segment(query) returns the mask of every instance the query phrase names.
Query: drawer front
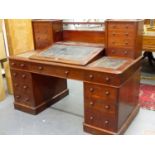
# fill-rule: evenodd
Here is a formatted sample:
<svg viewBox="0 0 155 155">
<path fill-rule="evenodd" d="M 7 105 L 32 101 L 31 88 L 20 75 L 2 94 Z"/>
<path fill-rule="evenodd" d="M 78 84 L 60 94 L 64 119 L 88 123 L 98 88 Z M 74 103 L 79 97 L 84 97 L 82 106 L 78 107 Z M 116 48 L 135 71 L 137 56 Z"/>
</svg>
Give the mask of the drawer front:
<svg viewBox="0 0 155 155">
<path fill-rule="evenodd" d="M 93 126 L 108 130 L 112 131 L 116 131 L 117 129 L 117 122 L 115 117 L 107 116 L 103 113 L 96 110 L 94 110 L 87 108 L 85 111 L 85 123 Z"/>
<path fill-rule="evenodd" d="M 118 48 L 111 48 L 107 49 L 107 55 L 112 56 L 128 57 L 133 58 L 135 57 L 135 53 L 132 49 Z"/>
<path fill-rule="evenodd" d="M 84 89 L 85 97 L 92 99 L 92 98 L 96 99 L 100 99 L 104 101 L 105 102 L 112 103 L 110 104 L 115 104 L 117 100 L 118 90 L 115 88 L 110 87 L 101 85 L 92 84 L 88 83 L 84 83 Z"/>
<path fill-rule="evenodd" d="M 108 38 L 120 38 L 129 39 L 133 39 L 135 37 L 135 33 L 124 31 L 126 32 L 118 32 L 117 30 L 115 31 L 109 31 L 108 34 Z"/>
<path fill-rule="evenodd" d="M 99 111 L 107 115 L 114 116 L 116 115 L 117 106 L 118 105 L 113 103 L 115 102 L 105 101 L 101 99 L 96 99 L 88 97 L 87 98 L 85 95 L 84 100 L 85 109 L 89 108 L 90 109 Z"/>
<path fill-rule="evenodd" d="M 108 38 L 108 45 L 109 49 L 110 47 L 125 48 L 132 48 L 133 47 L 135 43 L 134 39 L 122 38 Z"/>
<path fill-rule="evenodd" d="M 49 75 L 58 77 L 72 79 L 81 80 L 85 79 L 83 78 L 84 72 L 84 71 L 76 69 L 75 71 L 75 69 L 71 69 L 64 67 L 60 67 L 56 66 L 58 67 L 53 66 L 40 64 L 32 63 L 31 66 L 30 71 L 41 74 Z"/>
<path fill-rule="evenodd" d="M 114 86 L 120 85 L 121 81 L 120 83 L 120 79 L 117 75 L 111 74 L 107 74 L 98 72 L 94 72 L 89 71 L 85 72 L 84 76 L 84 80 L 90 82 L 101 83 L 101 84 L 116 85 Z"/>
<path fill-rule="evenodd" d="M 11 70 L 12 69 L 17 69 L 28 70 L 29 68 L 29 67 L 28 63 L 27 63 L 23 61 L 21 61 L 9 60 Z"/>
<path fill-rule="evenodd" d="M 122 32 L 130 32 L 134 33 L 135 32 L 136 24 L 137 23 L 108 23 L 108 31 L 115 31 L 116 30 Z"/>
<path fill-rule="evenodd" d="M 153 39 L 144 39 L 143 42 L 144 45 L 151 45 L 155 46 L 155 40 Z"/>
</svg>

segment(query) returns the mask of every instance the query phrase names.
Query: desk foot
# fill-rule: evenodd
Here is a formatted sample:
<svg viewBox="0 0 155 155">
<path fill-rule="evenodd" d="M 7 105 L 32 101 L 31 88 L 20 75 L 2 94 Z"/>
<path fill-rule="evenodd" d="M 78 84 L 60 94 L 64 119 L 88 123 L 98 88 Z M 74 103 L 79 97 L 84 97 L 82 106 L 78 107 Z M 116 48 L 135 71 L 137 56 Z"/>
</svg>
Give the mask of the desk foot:
<svg viewBox="0 0 155 155">
<path fill-rule="evenodd" d="M 31 114 L 35 115 L 39 113 L 50 106 L 54 104 L 58 101 L 65 97 L 69 94 L 69 90 L 67 89 L 63 91 L 51 98 L 41 103 L 40 105 L 33 107 L 22 104 L 24 103 L 15 102 L 14 104 L 14 108 L 21 111 Z"/>
<path fill-rule="evenodd" d="M 139 103 L 134 109 L 127 119 L 122 126 L 118 131 L 119 132 L 115 132 L 100 128 L 97 127 L 89 124 L 84 123 L 83 125 L 84 131 L 92 134 L 99 135 L 120 135 L 124 133 L 127 129 L 132 121 L 138 113 L 140 108 L 140 107 Z"/>
</svg>

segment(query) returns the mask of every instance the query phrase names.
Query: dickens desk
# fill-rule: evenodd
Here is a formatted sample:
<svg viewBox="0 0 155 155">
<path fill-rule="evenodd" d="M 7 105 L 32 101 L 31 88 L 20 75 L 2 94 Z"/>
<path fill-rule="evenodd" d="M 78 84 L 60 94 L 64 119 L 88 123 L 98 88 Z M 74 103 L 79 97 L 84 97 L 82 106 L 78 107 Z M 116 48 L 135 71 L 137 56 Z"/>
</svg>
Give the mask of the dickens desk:
<svg viewBox="0 0 155 155">
<path fill-rule="evenodd" d="M 134 21 L 124 21 L 108 20 L 106 24 L 106 42 L 105 47 L 102 43 L 101 34 L 98 36 L 96 32 L 95 33 L 96 37 L 88 40 L 95 43 L 84 43 L 70 42 L 63 38 L 61 23 L 61 21 L 56 21 L 55 25 L 51 25 L 51 21 L 43 21 L 43 25 L 46 29 L 41 28 L 42 23 L 39 19 L 39 26 L 34 22 L 34 37 L 36 50 L 27 52 L 19 55 L 10 57 L 10 65 L 13 83 L 15 101 L 13 106 L 17 109 L 32 114 L 37 114 L 69 94 L 66 79 L 71 79 L 83 81 L 84 97 L 84 124 L 83 122 L 84 131 L 94 134 L 121 134 L 125 131 L 136 115 L 139 109 L 138 101 L 140 77 L 140 64 L 141 60 L 140 53 L 142 46 L 142 21 L 132 20 Z M 46 49 L 38 51 L 37 49 L 42 48 L 48 45 L 50 45 L 53 44 Z"/>
<path fill-rule="evenodd" d="M 14 104 L 15 108 L 32 114 L 36 114 L 64 97 L 68 94 L 67 84 L 65 79 L 70 79 L 79 80 L 84 82 L 84 130 L 91 133 L 100 134 L 119 134 L 123 133 L 131 121 L 139 110 L 138 98 L 140 71 L 139 65 L 140 59 L 135 60 L 112 57 L 102 57 L 84 66 L 66 64 L 62 63 L 51 62 L 32 59 L 30 59 L 31 55 L 35 55 L 35 51 L 16 56 L 10 58 L 11 70 L 13 82 L 15 100 Z M 104 54 L 103 50 L 101 54 Z"/>
</svg>

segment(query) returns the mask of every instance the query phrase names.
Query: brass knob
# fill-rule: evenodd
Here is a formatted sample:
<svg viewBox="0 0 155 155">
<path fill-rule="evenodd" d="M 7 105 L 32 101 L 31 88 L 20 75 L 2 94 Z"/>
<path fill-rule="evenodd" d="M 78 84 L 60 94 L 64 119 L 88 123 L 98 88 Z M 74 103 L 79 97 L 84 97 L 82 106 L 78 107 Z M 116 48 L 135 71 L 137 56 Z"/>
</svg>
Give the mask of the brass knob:
<svg viewBox="0 0 155 155">
<path fill-rule="evenodd" d="M 43 67 L 41 66 L 38 67 L 39 70 L 43 70 Z"/>
<path fill-rule="evenodd" d="M 13 76 L 16 77 L 17 75 L 17 73 L 13 73 Z"/>
<path fill-rule="evenodd" d="M 13 85 L 16 87 L 20 86 L 16 83 Z"/>
<path fill-rule="evenodd" d="M 124 51 L 125 56 L 128 52 L 129 51 Z"/>
<path fill-rule="evenodd" d="M 110 81 L 110 78 L 108 77 L 105 78 L 106 81 Z"/>
<path fill-rule="evenodd" d="M 93 79 L 94 76 L 91 74 L 89 76 L 90 79 Z"/>
<path fill-rule="evenodd" d="M 91 101 L 90 104 L 92 106 L 95 104 Z"/>
<path fill-rule="evenodd" d="M 13 62 L 12 61 L 11 66 L 14 66 L 16 64 Z"/>
<path fill-rule="evenodd" d="M 22 67 L 26 66 L 24 64 L 20 64 L 21 68 Z"/>
<path fill-rule="evenodd" d="M 18 95 L 15 97 L 18 99 L 21 97 Z"/>
<path fill-rule="evenodd" d="M 93 120 L 94 119 L 92 115 L 90 118 L 90 120 Z"/>
<path fill-rule="evenodd" d="M 29 98 L 25 98 L 25 100 L 26 102 L 30 100 Z"/>
<path fill-rule="evenodd" d="M 27 89 L 29 87 L 25 85 L 24 84 L 23 89 Z"/>
<path fill-rule="evenodd" d="M 130 27 L 126 26 L 126 30 L 127 29 Z"/>
<path fill-rule="evenodd" d="M 22 78 L 25 78 L 27 76 L 24 74 L 23 73 Z"/>
<path fill-rule="evenodd" d="M 110 109 L 110 106 L 109 105 L 105 105 L 105 109 Z"/>
<path fill-rule="evenodd" d="M 111 34 L 114 36 L 117 34 L 113 33 Z"/>
<path fill-rule="evenodd" d="M 68 75 L 69 73 L 69 71 L 65 71 L 65 74 Z"/>
<path fill-rule="evenodd" d="M 130 35 L 128 34 L 130 33 L 125 33 L 126 36 Z"/>
<path fill-rule="evenodd" d="M 106 126 L 108 123 L 109 125 L 109 121 L 107 120 L 104 122 Z"/>
<path fill-rule="evenodd" d="M 128 45 L 128 42 L 125 42 L 125 45 Z"/>
<path fill-rule="evenodd" d="M 115 52 L 115 50 L 112 50 L 113 55 Z"/>
<path fill-rule="evenodd" d="M 90 88 L 90 92 L 93 92 L 94 90 L 94 88 Z"/>
<path fill-rule="evenodd" d="M 111 93 L 108 91 L 106 91 L 105 94 L 108 95 Z"/>
<path fill-rule="evenodd" d="M 116 28 L 116 25 L 114 25 L 113 28 Z"/>
</svg>

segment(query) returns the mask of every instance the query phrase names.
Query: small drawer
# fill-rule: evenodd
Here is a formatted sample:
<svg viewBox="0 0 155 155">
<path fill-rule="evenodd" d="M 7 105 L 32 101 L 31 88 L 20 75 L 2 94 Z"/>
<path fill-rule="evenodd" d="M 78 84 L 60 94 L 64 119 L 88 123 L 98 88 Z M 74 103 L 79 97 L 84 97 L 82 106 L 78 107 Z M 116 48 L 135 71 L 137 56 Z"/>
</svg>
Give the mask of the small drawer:
<svg viewBox="0 0 155 155">
<path fill-rule="evenodd" d="M 29 106 L 33 106 L 34 104 L 34 100 L 32 95 L 23 94 L 18 92 L 14 92 L 14 96 L 15 102 L 16 102 Z"/>
<path fill-rule="evenodd" d="M 109 23 L 108 25 L 108 29 L 109 31 L 114 30 L 121 31 L 119 32 L 124 31 L 131 32 L 135 32 L 136 24 L 130 23 Z"/>
<path fill-rule="evenodd" d="M 125 49 L 115 48 L 109 48 L 107 51 L 107 55 L 110 56 L 116 56 L 125 57 L 134 58 L 135 54 L 133 50 L 129 49 Z"/>
<path fill-rule="evenodd" d="M 95 98 L 97 99 L 86 97 L 84 97 L 84 101 L 85 109 L 89 108 L 93 108 L 91 109 L 96 110 L 104 113 L 108 115 L 116 115 L 116 112 L 117 106 L 116 102 L 110 101 L 105 101 L 101 99 Z"/>
<path fill-rule="evenodd" d="M 98 98 L 96 99 L 100 99 L 104 101 L 105 102 L 112 103 L 116 103 L 117 99 L 118 92 L 117 88 L 114 88 L 102 85 L 92 84 L 88 83 L 84 83 L 84 93 L 85 97 L 92 99 L 94 98 L 94 99 Z"/>
<path fill-rule="evenodd" d="M 112 74 L 97 72 L 93 72 L 89 71 L 87 72 L 85 72 L 84 77 L 85 81 L 98 83 L 112 85 L 118 85 L 120 84 L 120 80 L 116 75 Z"/>
<path fill-rule="evenodd" d="M 10 65 L 10 68 L 21 69 L 26 69 L 26 71 L 29 67 L 28 63 L 27 63 L 23 61 L 19 61 L 15 60 L 17 61 L 13 60 L 11 60 L 9 61 Z"/>
<path fill-rule="evenodd" d="M 104 113 L 97 110 L 93 110 L 89 108 L 88 108 L 86 109 L 85 110 L 85 120 L 84 120 L 86 124 L 87 124 L 97 127 L 108 130 L 112 131 L 116 131 L 117 129 L 117 123 L 116 119 L 117 120 L 115 116 L 113 116 L 105 115 Z"/>
</svg>

